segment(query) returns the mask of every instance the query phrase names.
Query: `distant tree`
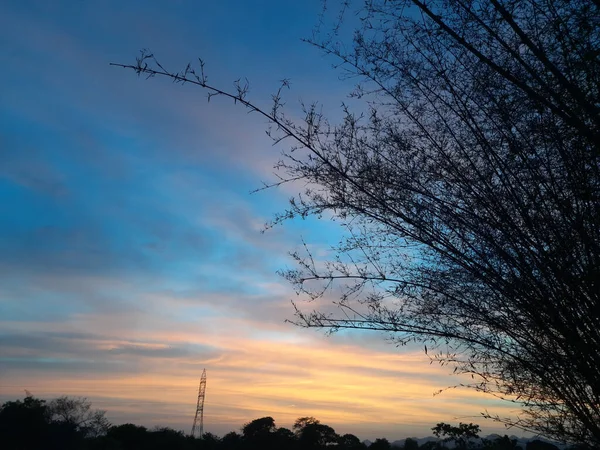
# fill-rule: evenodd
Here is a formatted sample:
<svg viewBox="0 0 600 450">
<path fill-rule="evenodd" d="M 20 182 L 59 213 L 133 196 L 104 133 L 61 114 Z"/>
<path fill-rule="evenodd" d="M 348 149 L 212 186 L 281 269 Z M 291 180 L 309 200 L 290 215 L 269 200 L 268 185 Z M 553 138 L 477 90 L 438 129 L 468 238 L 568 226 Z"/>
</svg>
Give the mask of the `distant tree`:
<svg viewBox="0 0 600 450">
<path fill-rule="evenodd" d="M 221 444 L 221 439 L 217 436 L 209 432 L 205 432 L 199 440 L 201 444 L 199 449 L 206 450 L 215 450 L 219 448 Z"/>
<path fill-rule="evenodd" d="M 242 436 L 236 432 L 232 431 L 224 435 L 221 441 L 224 448 L 230 450 L 234 450 L 242 448 Z"/>
<path fill-rule="evenodd" d="M 371 450 L 389 450 L 391 449 L 391 445 L 389 441 L 385 438 L 377 438 L 368 448 Z"/>
<path fill-rule="evenodd" d="M 526 450 L 559 450 L 559 449 L 556 445 L 540 440 L 533 440 L 526 443 Z"/>
<path fill-rule="evenodd" d="M 342 450 L 363 450 L 367 447 L 362 443 L 358 437 L 352 434 L 345 434 L 340 436 L 338 442 L 338 448 Z"/>
<path fill-rule="evenodd" d="M 277 429 L 274 419 L 269 416 L 257 419 L 256 419 L 243 426 L 242 431 L 243 438 L 246 444 L 252 448 L 261 449 L 273 448 L 275 441 L 275 432 Z"/>
<path fill-rule="evenodd" d="M 463 450 L 474 446 L 476 440 L 479 440 L 479 435 L 480 429 L 479 425 L 468 423 L 470 424 L 461 423 L 457 426 L 453 426 L 442 422 L 432 428 L 433 434 L 437 437 L 441 438 L 444 442 L 452 442 L 457 449 L 461 449 Z"/>
<path fill-rule="evenodd" d="M 299 268 L 285 274 L 300 292 L 319 299 L 339 282 L 343 294 L 335 306 L 339 312 L 297 310 L 297 324 L 308 327 L 388 331 L 402 344 L 417 341 L 437 349 L 432 358 L 476 379 L 466 386 L 518 403 L 524 410 L 518 419 L 494 417 L 499 420 L 555 438 L 600 447 L 600 287 L 600 3 L 596 0 L 504 0 L 476 1 L 371 0 L 362 3 L 352 45 L 337 41 L 343 21 L 323 36 L 310 41 L 360 79 L 353 95 L 366 101 L 365 114 L 354 114 L 347 108 L 339 126 L 330 125 L 316 105 L 306 106 L 304 122 L 293 121 L 282 112 L 281 90 L 275 95 L 272 109 L 260 109 L 247 100 L 248 86 L 238 83 L 232 94 L 208 84 L 203 65 L 177 72 L 167 70 L 146 52 L 129 68 L 148 76 L 162 75 L 207 89 L 209 96 L 224 95 L 272 121 L 274 139 L 295 139 L 295 146 L 278 165 L 281 182 L 301 180 L 307 187 L 274 222 L 327 213 L 345 225 L 348 234 L 329 261 L 316 261 L 311 254 L 295 254 Z M 351 1 L 341 1 L 343 11 L 350 10 Z"/>
<path fill-rule="evenodd" d="M 272 433 L 276 430 L 275 422 L 273 418 L 269 416 L 257 419 L 256 419 L 244 425 L 242 429 L 242 434 L 245 439 L 252 439 Z"/>
<path fill-rule="evenodd" d="M 47 443 L 50 433 L 50 416 L 46 402 L 29 395 L 22 400 L 10 401 L 3 404 L 0 408 L 0 447 L 7 450 L 23 450 L 41 448 Z"/>
<path fill-rule="evenodd" d="M 295 447 L 297 443 L 297 439 L 295 433 L 288 429 L 283 427 L 281 427 L 276 430 L 274 434 L 275 444 L 277 448 L 291 449 Z"/>
<path fill-rule="evenodd" d="M 147 446 L 145 450 L 161 450 L 165 449 L 174 450 L 185 450 L 188 446 L 188 441 L 183 432 L 167 427 L 157 427 L 148 434 Z"/>
<path fill-rule="evenodd" d="M 339 438 L 335 431 L 332 427 L 319 423 L 321 422 L 313 417 L 303 417 L 296 420 L 293 427 L 297 437 L 299 446 L 302 450 L 322 449 L 330 445 L 337 445 Z"/>
<path fill-rule="evenodd" d="M 74 427 L 84 437 L 95 437 L 105 435 L 111 425 L 105 416 L 106 411 L 101 410 L 93 410 L 91 402 L 87 398 L 79 397 L 74 397 L 62 396 L 48 402 L 48 409 L 53 421 Z"/>
<path fill-rule="evenodd" d="M 403 450 L 417 450 L 419 449 L 419 445 L 417 441 L 414 439 L 410 438 L 406 438 L 404 442 Z"/>
<path fill-rule="evenodd" d="M 434 441 L 428 441 L 423 444 L 423 445 L 419 446 L 420 450 L 436 450 L 444 448 L 442 444 L 440 442 Z"/>
<path fill-rule="evenodd" d="M 293 426 L 293 429 L 296 434 L 299 434 L 306 426 L 320 424 L 320 421 L 313 417 L 301 417 L 296 420 Z"/>
<path fill-rule="evenodd" d="M 515 439 L 510 439 L 510 437 L 506 435 L 502 437 L 497 437 L 492 440 L 484 440 L 484 448 L 487 450 L 522 450 L 522 448 L 518 445 L 518 441 Z"/>
<path fill-rule="evenodd" d="M 145 448 L 147 446 L 149 435 L 147 428 L 143 426 L 139 426 L 129 423 L 116 426 L 112 426 L 107 432 L 107 436 L 110 440 L 118 442 L 122 449 L 123 450 L 136 450 Z"/>
</svg>

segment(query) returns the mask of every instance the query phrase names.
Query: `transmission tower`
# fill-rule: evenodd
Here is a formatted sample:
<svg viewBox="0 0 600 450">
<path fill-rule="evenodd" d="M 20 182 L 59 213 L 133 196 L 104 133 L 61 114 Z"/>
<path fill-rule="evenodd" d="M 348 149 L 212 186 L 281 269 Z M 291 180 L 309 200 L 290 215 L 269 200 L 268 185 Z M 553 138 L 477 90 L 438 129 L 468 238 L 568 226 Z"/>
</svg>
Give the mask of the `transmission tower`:
<svg viewBox="0 0 600 450">
<path fill-rule="evenodd" d="M 191 435 L 196 437 L 196 430 L 198 433 L 198 437 L 202 437 L 203 433 L 203 411 L 205 395 L 206 385 L 206 370 L 204 369 L 201 376 L 199 387 L 198 397 L 197 404 L 196 412 L 192 429 Z"/>
</svg>

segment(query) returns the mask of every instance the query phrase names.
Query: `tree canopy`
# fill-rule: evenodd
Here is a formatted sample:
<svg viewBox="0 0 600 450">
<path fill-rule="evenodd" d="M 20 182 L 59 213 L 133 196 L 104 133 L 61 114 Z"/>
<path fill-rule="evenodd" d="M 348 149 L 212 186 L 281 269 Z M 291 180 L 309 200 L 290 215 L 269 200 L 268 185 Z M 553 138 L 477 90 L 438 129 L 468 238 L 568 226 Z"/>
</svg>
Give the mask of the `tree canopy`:
<svg viewBox="0 0 600 450">
<path fill-rule="evenodd" d="M 77 411 L 94 411 L 86 398 L 63 396 L 53 400 L 47 401 L 28 395 L 25 399 L 6 402 L 0 406 L 0 448 L 10 450 L 54 449 L 59 450 L 279 450 L 320 450 L 329 448 L 339 450 L 394 449 L 403 448 L 407 450 L 442 450 L 448 448 L 471 448 L 479 450 L 523 450 L 508 436 L 479 439 L 479 425 L 461 423 L 456 426 L 440 422 L 432 429 L 439 439 L 433 441 L 429 437 L 421 446 L 416 439 L 406 439 L 403 444 L 399 441 L 391 442 L 384 438 L 378 438 L 373 442 L 361 442 L 357 436 L 350 434 L 339 435 L 333 428 L 312 417 L 297 418 L 292 430 L 277 426 L 273 417 L 267 416 L 250 421 L 241 428 L 241 434 L 232 430 L 221 438 L 207 431 L 199 438 L 169 427 L 157 426 L 150 429 L 144 426 L 128 423 L 113 425 L 104 419 L 102 429 L 97 433 L 90 433 L 88 427 L 77 427 L 74 420 L 64 417 L 83 417 Z M 527 449 L 557 449 L 550 442 L 539 440 L 530 440 L 527 444 Z M 58 399 L 64 405 L 75 405 L 67 409 L 69 414 L 53 415 L 49 405 L 56 404 Z M 585 450 L 590 447 L 579 446 L 568 450 Z"/>
</svg>

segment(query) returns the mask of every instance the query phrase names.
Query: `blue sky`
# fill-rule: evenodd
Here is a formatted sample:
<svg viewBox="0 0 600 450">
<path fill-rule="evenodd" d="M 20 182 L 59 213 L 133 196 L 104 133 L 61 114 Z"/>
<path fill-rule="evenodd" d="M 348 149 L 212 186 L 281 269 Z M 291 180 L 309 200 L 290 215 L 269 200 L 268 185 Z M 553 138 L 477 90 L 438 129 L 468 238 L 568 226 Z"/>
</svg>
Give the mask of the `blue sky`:
<svg viewBox="0 0 600 450">
<path fill-rule="evenodd" d="M 265 222 L 285 207 L 294 186 L 249 193 L 271 179 L 281 150 L 265 136 L 266 121 L 223 99 L 206 100 L 206 94 L 194 87 L 138 78 L 131 72 L 109 66 L 110 62 L 132 63 L 141 48 L 150 48 L 168 68 L 179 69 L 199 55 L 205 60 L 210 81 L 226 89 L 240 76 L 251 81 L 250 98 L 266 107 L 281 78 L 291 78 L 292 88 L 286 96 L 290 115 L 298 114 L 300 101 L 318 100 L 334 119 L 351 87 L 318 51 L 299 40 L 310 35 L 321 9 L 320 1 L 295 2 L 226 0 L 218 2 L 174 1 L 3 1 L 0 7 L 0 278 L 0 400 L 22 396 L 24 388 L 43 398 L 63 394 L 88 396 L 115 423 L 165 424 L 189 431 L 193 418 L 198 380 L 204 367 L 208 373 L 205 430 L 221 435 L 255 418 L 271 414 L 281 426 L 289 426 L 297 416 L 313 415 L 342 432 L 353 432 L 364 438 L 424 435 L 439 421 L 478 421 L 477 414 L 487 407 L 504 414 L 509 410 L 472 392 L 450 391 L 434 398 L 431 393 L 456 382 L 445 369 L 430 365 L 419 349 L 398 350 L 379 335 L 343 333 L 333 338 L 283 322 L 292 316 L 292 289 L 275 272 L 293 264 L 289 255 L 304 239 L 323 256 L 340 235 L 336 224 L 326 220 L 294 221 L 261 234 Z M 497 430 L 493 424 L 482 424 L 485 431 Z"/>
</svg>

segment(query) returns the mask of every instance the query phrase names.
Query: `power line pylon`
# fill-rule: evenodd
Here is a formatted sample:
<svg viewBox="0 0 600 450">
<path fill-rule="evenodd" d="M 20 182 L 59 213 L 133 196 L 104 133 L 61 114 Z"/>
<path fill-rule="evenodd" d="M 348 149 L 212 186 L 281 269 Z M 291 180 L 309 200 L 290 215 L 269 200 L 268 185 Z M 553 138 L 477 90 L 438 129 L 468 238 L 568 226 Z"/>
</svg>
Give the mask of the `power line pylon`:
<svg viewBox="0 0 600 450">
<path fill-rule="evenodd" d="M 198 437 L 202 437 L 203 433 L 203 411 L 205 395 L 206 385 L 206 370 L 204 369 L 201 376 L 198 395 L 197 405 L 196 412 L 192 429 L 191 435 L 195 437 L 196 435 L 196 430 L 198 433 Z"/>
</svg>

